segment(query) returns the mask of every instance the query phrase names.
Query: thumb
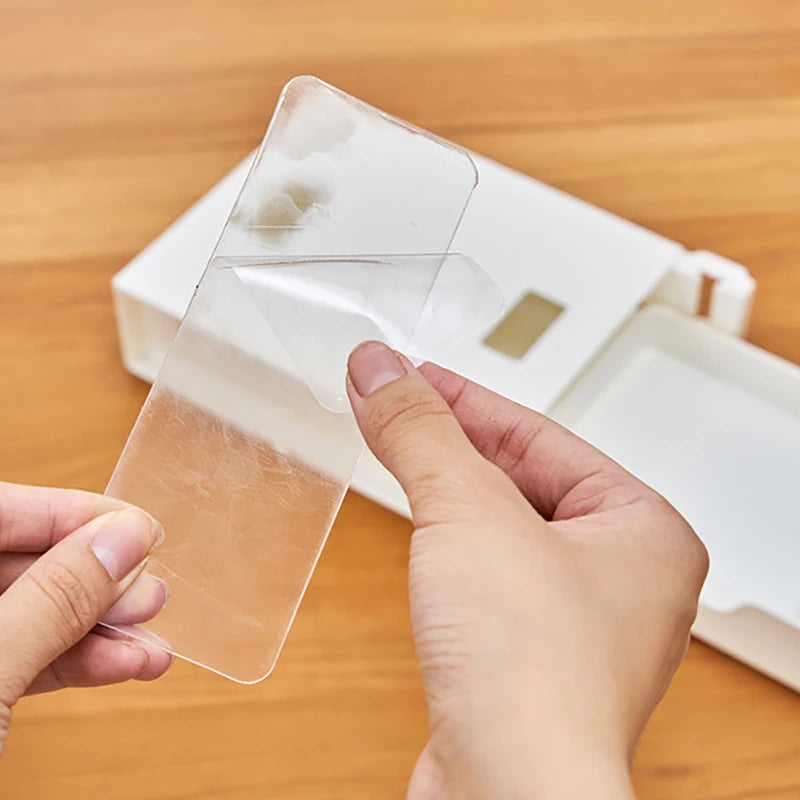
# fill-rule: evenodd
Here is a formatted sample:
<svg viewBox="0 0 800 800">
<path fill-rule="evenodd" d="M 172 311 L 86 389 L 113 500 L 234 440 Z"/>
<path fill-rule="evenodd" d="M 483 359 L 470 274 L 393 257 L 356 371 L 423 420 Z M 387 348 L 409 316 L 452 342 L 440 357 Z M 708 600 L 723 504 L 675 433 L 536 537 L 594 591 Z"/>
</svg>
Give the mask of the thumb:
<svg viewBox="0 0 800 800">
<path fill-rule="evenodd" d="M 448 521 L 467 502 L 472 509 L 487 484 L 493 471 L 490 464 L 474 449 L 446 402 L 405 357 L 399 355 L 386 345 L 378 342 L 366 342 L 354 350 L 348 362 L 347 391 L 358 425 L 369 447 L 378 459 L 397 479 L 408 497 L 415 525 L 419 526 Z"/>
<path fill-rule="evenodd" d="M 0 708 L 10 708 L 40 673 L 60 655 L 84 637 L 98 622 L 141 571 L 141 563 L 154 546 L 161 529 L 145 512 L 133 507 L 99 516 L 66 537 L 36 560 L 0 597 Z"/>
</svg>

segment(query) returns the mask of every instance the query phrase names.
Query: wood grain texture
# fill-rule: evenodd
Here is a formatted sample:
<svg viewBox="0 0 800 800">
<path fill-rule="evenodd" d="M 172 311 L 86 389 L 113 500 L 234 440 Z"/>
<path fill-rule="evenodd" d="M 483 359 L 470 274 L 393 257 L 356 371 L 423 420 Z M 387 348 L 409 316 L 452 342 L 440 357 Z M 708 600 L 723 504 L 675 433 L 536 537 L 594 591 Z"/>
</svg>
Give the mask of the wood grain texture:
<svg viewBox="0 0 800 800">
<path fill-rule="evenodd" d="M 800 363 L 800 5 L 794 0 L 603 0 L 496 0 L 377 2 L 370 0 L 149 0 L 115 4 L 99 0 L 0 0 L 0 473 L 4 479 L 102 490 L 147 389 L 120 366 L 109 296 L 109 277 L 259 141 L 282 83 L 299 72 L 319 75 L 376 105 L 693 247 L 712 249 L 749 266 L 760 285 L 750 338 L 759 345 Z M 425 711 L 408 629 L 405 572 L 409 525 L 356 495 L 347 499 L 275 675 L 261 685 L 244 688 L 180 663 L 161 681 L 34 698 L 21 702 L 0 773 L 2 798 L 145 800 L 189 798 L 399 798 L 426 733 Z M 800 697 L 696 643 L 647 731 L 634 769 L 638 792 L 649 800 L 784 800 L 800 797 Z"/>
</svg>

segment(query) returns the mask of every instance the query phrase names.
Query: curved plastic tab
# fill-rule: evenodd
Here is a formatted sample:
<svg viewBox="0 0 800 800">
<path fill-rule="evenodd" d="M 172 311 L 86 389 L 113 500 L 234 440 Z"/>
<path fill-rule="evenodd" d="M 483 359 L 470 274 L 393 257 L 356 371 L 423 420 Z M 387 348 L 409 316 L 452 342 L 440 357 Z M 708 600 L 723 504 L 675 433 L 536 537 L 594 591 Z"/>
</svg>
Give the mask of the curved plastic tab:
<svg viewBox="0 0 800 800">
<path fill-rule="evenodd" d="M 346 395 L 344 380 L 348 355 L 360 342 L 377 339 L 416 358 L 430 358 L 450 346 L 478 335 L 499 318 L 503 308 L 503 299 L 495 284 L 475 262 L 460 254 L 309 258 L 305 257 L 250 260 L 217 259 L 218 267 L 232 270 L 281 343 L 294 366 L 298 377 L 305 381 L 320 404 L 333 412 L 347 413 L 350 409 Z"/>
</svg>

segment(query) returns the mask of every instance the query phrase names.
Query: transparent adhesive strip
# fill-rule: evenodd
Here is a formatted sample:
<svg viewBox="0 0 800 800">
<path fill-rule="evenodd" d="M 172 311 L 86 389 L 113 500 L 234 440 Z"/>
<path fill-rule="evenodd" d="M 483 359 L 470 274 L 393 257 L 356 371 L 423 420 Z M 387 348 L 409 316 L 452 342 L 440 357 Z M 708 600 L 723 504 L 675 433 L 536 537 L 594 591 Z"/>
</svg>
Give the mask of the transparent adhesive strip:
<svg viewBox="0 0 800 800">
<path fill-rule="evenodd" d="M 360 340 L 379 339 L 422 359 L 489 327 L 502 313 L 502 297 L 487 275 L 469 259 L 456 254 L 422 254 L 430 245 L 447 248 L 474 185 L 474 169 L 465 153 L 406 126 L 314 80 L 305 79 L 287 88 L 258 158 L 111 479 L 107 494 L 141 506 L 162 522 L 167 537 L 146 568 L 168 584 L 171 594 L 166 608 L 137 635 L 157 634 L 178 655 L 241 682 L 259 681 L 272 670 L 364 445 L 343 393 L 347 355 Z M 321 170 L 320 152 L 328 159 L 327 211 L 293 200 L 295 210 L 282 229 L 263 225 L 268 211 L 285 202 L 286 169 L 296 170 L 290 184 L 296 188 L 301 172 L 309 181 Z M 389 244 L 405 243 L 410 252 L 393 255 L 356 255 L 376 246 L 375 227 Z M 416 202 L 432 184 L 438 210 L 432 222 L 430 205 Z M 357 220 L 370 218 L 374 227 L 365 233 Z"/>
</svg>

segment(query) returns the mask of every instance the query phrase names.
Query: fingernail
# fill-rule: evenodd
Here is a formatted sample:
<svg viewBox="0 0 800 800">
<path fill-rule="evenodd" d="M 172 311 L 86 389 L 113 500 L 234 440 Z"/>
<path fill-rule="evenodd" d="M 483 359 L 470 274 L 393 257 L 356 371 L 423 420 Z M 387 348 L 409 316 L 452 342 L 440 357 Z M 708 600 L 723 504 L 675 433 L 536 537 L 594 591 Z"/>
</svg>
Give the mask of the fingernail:
<svg viewBox="0 0 800 800">
<path fill-rule="evenodd" d="M 112 579 L 118 581 L 133 570 L 147 555 L 154 546 L 160 529 L 147 514 L 138 509 L 131 508 L 122 511 L 109 513 L 98 518 L 94 521 L 99 530 L 91 540 L 91 548 Z"/>
<path fill-rule="evenodd" d="M 348 366 L 348 374 L 357 393 L 362 397 L 368 396 L 387 384 L 402 377 L 407 374 L 407 370 L 394 351 L 384 344 L 372 341 L 364 343 L 354 350 L 349 359 Z"/>
<path fill-rule="evenodd" d="M 138 654 L 141 660 L 141 664 L 140 673 L 148 664 L 150 655 L 146 646 L 134 641 L 123 641 L 118 644 L 129 648 Z"/>
<path fill-rule="evenodd" d="M 165 532 L 162 525 L 158 521 L 151 518 L 151 523 L 154 527 L 155 535 L 155 541 L 152 549 L 155 549 L 161 546 L 164 541 L 165 537 Z"/>
<path fill-rule="evenodd" d="M 168 652 L 172 650 L 172 646 L 164 639 L 154 633 L 150 630 L 135 624 L 120 623 L 114 626 L 115 631 L 124 635 L 128 636 L 131 643 L 138 643 L 152 646 Z"/>
<path fill-rule="evenodd" d="M 166 652 L 170 655 L 171 661 L 174 661 L 175 656 L 172 652 L 172 646 L 163 638 L 147 630 L 147 637 L 153 645 Z"/>
<path fill-rule="evenodd" d="M 155 646 L 171 654 L 174 659 L 174 654 L 171 653 L 172 646 L 166 640 L 150 631 L 145 631 L 147 639 L 150 642 Z"/>
<path fill-rule="evenodd" d="M 166 606 L 170 593 L 168 585 L 162 580 L 151 574 L 144 572 L 136 578 L 131 585 L 105 615 L 103 621 L 109 623 L 132 623 L 143 622 L 152 618 Z"/>
<path fill-rule="evenodd" d="M 172 646 L 164 639 L 150 631 L 136 626 L 125 626 L 130 630 L 135 630 L 138 640 L 146 645 L 150 645 L 168 654 L 170 666 L 174 662 L 175 656 L 172 650 Z"/>
</svg>

